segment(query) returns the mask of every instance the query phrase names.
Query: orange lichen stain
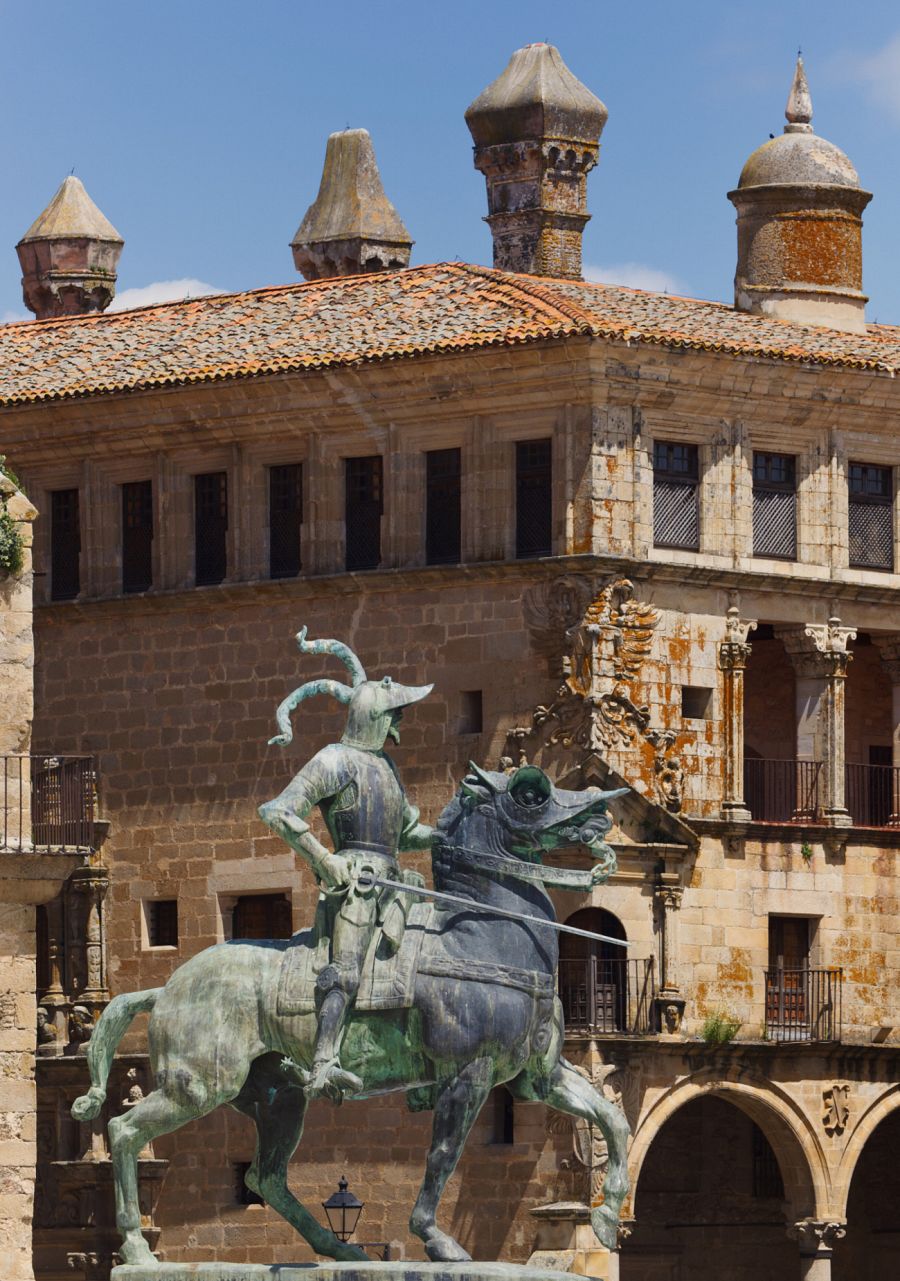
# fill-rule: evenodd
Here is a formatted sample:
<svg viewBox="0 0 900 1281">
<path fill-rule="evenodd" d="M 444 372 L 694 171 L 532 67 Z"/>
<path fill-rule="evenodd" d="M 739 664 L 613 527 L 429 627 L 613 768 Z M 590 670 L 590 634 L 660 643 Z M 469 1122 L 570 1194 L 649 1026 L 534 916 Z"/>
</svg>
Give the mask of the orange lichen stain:
<svg viewBox="0 0 900 1281">
<path fill-rule="evenodd" d="M 844 980 L 855 984 L 876 987 L 883 981 L 885 973 L 886 957 L 883 951 L 872 950 L 867 939 L 860 935 L 851 936 L 843 933 L 837 939 L 832 950 L 833 966 L 842 968 Z"/>
<path fill-rule="evenodd" d="M 847 286 L 861 289 L 862 276 L 860 222 L 855 218 L 848 218 L 829 212 L 827 219 L 810 214 L 777 220 L 777 230 L 781 240 L 783 269 L 787 280 L 807 282 L 829 286 Z"/>
<path fill-rule="evenodd" d="M 749 950 L 741 948 L 731 948 L 731 960 L 718 966 L 718 979 L 721 988 L 740 989 L 752 988 L 753 976 Z"/>
</svg>

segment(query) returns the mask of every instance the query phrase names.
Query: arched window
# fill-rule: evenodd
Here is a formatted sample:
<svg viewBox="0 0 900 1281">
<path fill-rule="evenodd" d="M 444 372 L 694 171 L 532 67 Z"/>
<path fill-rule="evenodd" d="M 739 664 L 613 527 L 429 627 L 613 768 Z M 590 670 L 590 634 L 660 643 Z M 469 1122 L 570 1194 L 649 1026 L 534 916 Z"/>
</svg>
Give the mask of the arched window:
<svg viewBox="0 0 900 1281">
<path fill-rule="evenodd" d="M 562 934 L 560 938 L 559 988 L 567 1029 L 600 1032 L 631 1031 L 630 1006 L 630 988 L 633 984 L 625 949 L 608 942 L 598 942 L 572 935 Z M 613 914 L 602 908 L 586 908 L 575 912 L 565 924 L 625 941 L 626 933 L 621 921 Z"/>
</svg>

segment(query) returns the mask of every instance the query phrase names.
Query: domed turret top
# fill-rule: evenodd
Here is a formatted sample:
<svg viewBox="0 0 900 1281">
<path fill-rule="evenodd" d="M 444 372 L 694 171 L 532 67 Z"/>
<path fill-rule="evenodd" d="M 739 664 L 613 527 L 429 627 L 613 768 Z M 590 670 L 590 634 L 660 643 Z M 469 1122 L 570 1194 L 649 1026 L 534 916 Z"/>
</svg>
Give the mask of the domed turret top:
<svg viewBox="0 0 900 1281">
<path fill-rule="evenodd" d="M 849 158 L 837 146 L 815 134 L 812 127 L 812 103 L 802 59 L 798 56 L 785 113 L 787 121 L 783 134 L 769 140 L 752 153 L 741 172 L 737 189 L 773 185 L 793 185 L 798 186 L 823 185 L 860 188 L 859 177 Z"/>
<path fill-rule="evenodd" d="M 545 43 L 536 43 L 517 50 L 500 76 L 479 95 L 466 111 L 465 117 L 476 146 L 481 147 L 540 138 L 558 138 L 573 142 L 597 143 L 608 116 L 606 105 L 573 75 L 564 62 L 557 48 Z"/>
</svg>

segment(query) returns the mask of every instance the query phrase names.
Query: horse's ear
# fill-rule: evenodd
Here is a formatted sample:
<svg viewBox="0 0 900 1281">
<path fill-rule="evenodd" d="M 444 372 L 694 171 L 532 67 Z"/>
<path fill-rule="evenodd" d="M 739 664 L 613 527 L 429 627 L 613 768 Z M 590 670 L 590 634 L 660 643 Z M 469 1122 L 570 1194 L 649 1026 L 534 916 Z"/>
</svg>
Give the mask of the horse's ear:
<svg viewBox="0 0 900 1281">
<path fill-rule="evenodd" d="M 492 778 L 490 774 L 482 769 L 470 759 L 469 766 L 470 774 L 491 794 L 497 794 L 501 790 Z M 467 785 L 464 780 L 463 786 Z"/>
</svg>

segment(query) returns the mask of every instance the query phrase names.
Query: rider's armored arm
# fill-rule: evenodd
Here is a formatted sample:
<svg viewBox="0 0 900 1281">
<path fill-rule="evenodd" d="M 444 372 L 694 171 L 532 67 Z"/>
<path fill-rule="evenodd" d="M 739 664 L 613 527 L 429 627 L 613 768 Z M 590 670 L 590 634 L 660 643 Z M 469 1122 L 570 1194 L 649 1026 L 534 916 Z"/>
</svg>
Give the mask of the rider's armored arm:
<svg viewBox="0 0 900 1281">
<path fill-rule="evenodd" d="M 317 876 L 328 880 L 326 863 L 332 856 L 330 851 L 318 841 L 305 820 L 315 806 L 340 789 L 340 783 L 333 772 L 321 758 L 321 752 L 304 766 L 280 795 L 259 807 L 261 819 L 307 862 Z"/>
<path fill-rule="evenodd" d="M 409 850 L 430 849 L 434 830 L 430 825 L 419 823 L 419 808 L 412 806 L 404 797 L 404 812 L 403 823 L 398 844 L 400 850 Z"/>
</svg>

